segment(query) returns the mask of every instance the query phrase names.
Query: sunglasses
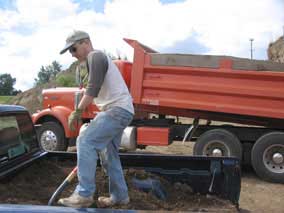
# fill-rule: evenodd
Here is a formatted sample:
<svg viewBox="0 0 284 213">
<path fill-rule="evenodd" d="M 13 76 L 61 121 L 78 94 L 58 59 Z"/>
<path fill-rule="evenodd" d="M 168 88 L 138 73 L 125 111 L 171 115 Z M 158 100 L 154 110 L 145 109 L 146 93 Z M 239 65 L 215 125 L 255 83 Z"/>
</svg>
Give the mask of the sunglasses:
<svg viewBox="0 0 284 213">
<path fill-rule="evenodd" d="M 77 44 L 81 45 L 83 42 L 84 44 L 84 40 L 80 40 L 79 42 L 74 44 L 73 46 L 69 48 L 69 52 L 71 53 L 75 53 L 77 51 L 77 47 L 74 46 Z"/>
<path fill-rule="evenodd" d="M 77 48 L 73 46 L 74 47 L 69 48 L 69 52 L 71 53 L 75 53 L 77 50 Z"/>
</svg>

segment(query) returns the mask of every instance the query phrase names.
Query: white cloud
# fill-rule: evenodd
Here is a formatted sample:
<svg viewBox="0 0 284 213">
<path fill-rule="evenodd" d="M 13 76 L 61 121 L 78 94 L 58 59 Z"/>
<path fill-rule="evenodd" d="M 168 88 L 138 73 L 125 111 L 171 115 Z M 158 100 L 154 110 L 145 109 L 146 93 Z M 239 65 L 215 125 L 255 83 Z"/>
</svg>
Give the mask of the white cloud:
<svg viewBox="0 0 284 213">
<path fill-rule="evenodd" d="M 10 72 L 17 80 L 16 88 L 24 90 L 31 87 L 41 65 L 48 65 L 55 59 L 66 67 L 74 60 L 69 54 L 59 55 L 59 52 L 64 45 L 65 37 L 74 29 L 80 29 L 89 32 L 96 48 L 108 50 L 114 54 L 118 51 L 131 57 L 131 48 L 122 41 L 123 36 L 136 39 L 157 50 L 167 47 L 174 46 L 177 42 L 185 40 L 192 36 L 196 36 L 195 39 L 210 50 L 203 54 L 224 54 L 245 57 L 249 57 L 249 38 L 254 38 L 254 48 L 256 52 L 267 47 L 268 43 L 278 38 L 282 33 L 282 27 L 284 23 L 284 2 L 280 0 L 214 0 L 190 0 L 168 4 L 162 4 L 157 0 L 119 0 L 107 1 L 104 13 L 100 13 L 90 10 L 79 10 L 79 5 L 70 0 L 16 0 L 16 11 L 0 10 L 0 58 L 0 73 Z"/>
<path fill-rule="evenodd" d="M 275 39 L 281 35 L 282 27 L 284 23 L 284 16 L 283 11 L 284 7 L 284 3 L 279 1 L 263 0 L 258 1 L 256 0 L 250 1 L 242 0 L 236 1 L 220 0 L 216 1 L 196 0 L 191 1 L 193 7 L 191 9 L 193 18 L 195 17 L 194 29 L 201 35 L 199 39 L 203 45 L 204 44 L 211 49 L 211 53 L 226 54 L 236 55 L 245 57 L 248 48 L 249 38 L 255 38 L 255 48 L 266 48 L 269 42 Z M 204 11 L 205 16 L 198 15 L 199 11 Z"/>
</svg>

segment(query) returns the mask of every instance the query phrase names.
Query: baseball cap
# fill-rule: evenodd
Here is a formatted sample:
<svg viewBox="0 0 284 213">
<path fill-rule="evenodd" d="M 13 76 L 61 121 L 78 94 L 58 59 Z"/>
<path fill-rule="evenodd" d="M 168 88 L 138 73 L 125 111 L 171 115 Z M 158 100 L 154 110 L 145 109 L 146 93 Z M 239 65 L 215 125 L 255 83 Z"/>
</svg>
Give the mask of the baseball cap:
<svg viewBox="0 0 284 213">
<path fill-rule="evenodd" d="M 88 34 L 89 33 L 87 33 L 83 31 L 75 30 L 67 37 L 65 47 L 60 51 L 60 55 L 61 54 L 65 53 L 68 49 L 78 41 L 84 39 L 90 38 Z"/>
</svg>

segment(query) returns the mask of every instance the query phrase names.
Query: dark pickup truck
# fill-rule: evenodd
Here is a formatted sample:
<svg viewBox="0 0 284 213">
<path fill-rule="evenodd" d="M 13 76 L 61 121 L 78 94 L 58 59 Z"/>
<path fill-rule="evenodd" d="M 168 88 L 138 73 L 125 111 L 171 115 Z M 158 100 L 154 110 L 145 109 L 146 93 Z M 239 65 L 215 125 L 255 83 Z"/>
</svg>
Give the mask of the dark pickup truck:
<svg viewBox="0 0 284 213">
<path fill-rule="evenodd" d="M 230 201 L 238 208 L 241 185 L 240 164 L 239 160 L 235 158 L 223 157 L 187 156 L 175 155 L 147 154 L 143 153 L 121 153 L 120 155 L 122 164 L 124 168 L 138 168 L 164 177 L 172 181 L 177 181 L 188 184 L 192 187 L 193 191 L 202 194 L 209 194 L 216 195 Z M 58 152 L 48 152 L 41 150 L 39 146 L 35 128 L 33 124 L 29 112 L 22 106 L 0 105 L 0 181 L 9 181 L 12 176 L 16 173 L 20 173 L 23 169 L 37 160 L 45 161 L 54 158 L 60 160 L 61 158 L 76 162 L 76 153 Z M 0 203 L 0 212 L 94 212 L 110 212 L 106 210 L 96 209 L 75 210 L 71 208 L 48 206 L 8 204 Z M 111 210 L 111 212 L 137 212 L 133 210 Z"/>
</svg>

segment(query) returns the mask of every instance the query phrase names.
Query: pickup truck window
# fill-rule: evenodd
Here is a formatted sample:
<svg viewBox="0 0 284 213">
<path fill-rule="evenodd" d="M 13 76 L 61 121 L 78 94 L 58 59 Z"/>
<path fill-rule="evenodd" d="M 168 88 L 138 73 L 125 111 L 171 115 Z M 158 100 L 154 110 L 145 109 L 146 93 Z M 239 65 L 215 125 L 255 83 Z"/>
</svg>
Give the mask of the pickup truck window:
<svg viewBox="0 0 284 213">
<path fill-rule="evenodd" d="M 19 135 L 19 130 L 16 118 L 15 116 L 3 116 L 5 117 L 0 117 L 0 162 L 5 161 L 10 158 L 13 158 L 13 152 L 15 152 L 16 148 L 16 147 L 20 145 Z"/>
<path fill-rule="evenodd" d="M 16 122 L 16 117 L 14 116 L 3 116 L 5 117 L 0 117 L 0 131 L 8 127 L 16 127 L 18 130 L 17 120 Z"/>
<path fill-rule="evenodd" d="M 36 147 L 37 149 L 38 147 L 38 146 L 36 138 L 36 134 L 33 128 L 33 125 L 28 114 L 18 114 L 16 117 L 19 128 L 21 135 L 21 139 L 24 144 L 25 142 L 26 148 L 31 149 Z"/>
<path fill-rule="evenodd" d="M 35 140 L 36 135 L 35 135 L 31 121 L 27 114 L 17 114 L 15 115 L 10 115 L 0 116 L 0 163 L 4 163 L 10 159 L 20 156 L 31 151 L 32 148 L 36 147 Z"/>
</svg>

